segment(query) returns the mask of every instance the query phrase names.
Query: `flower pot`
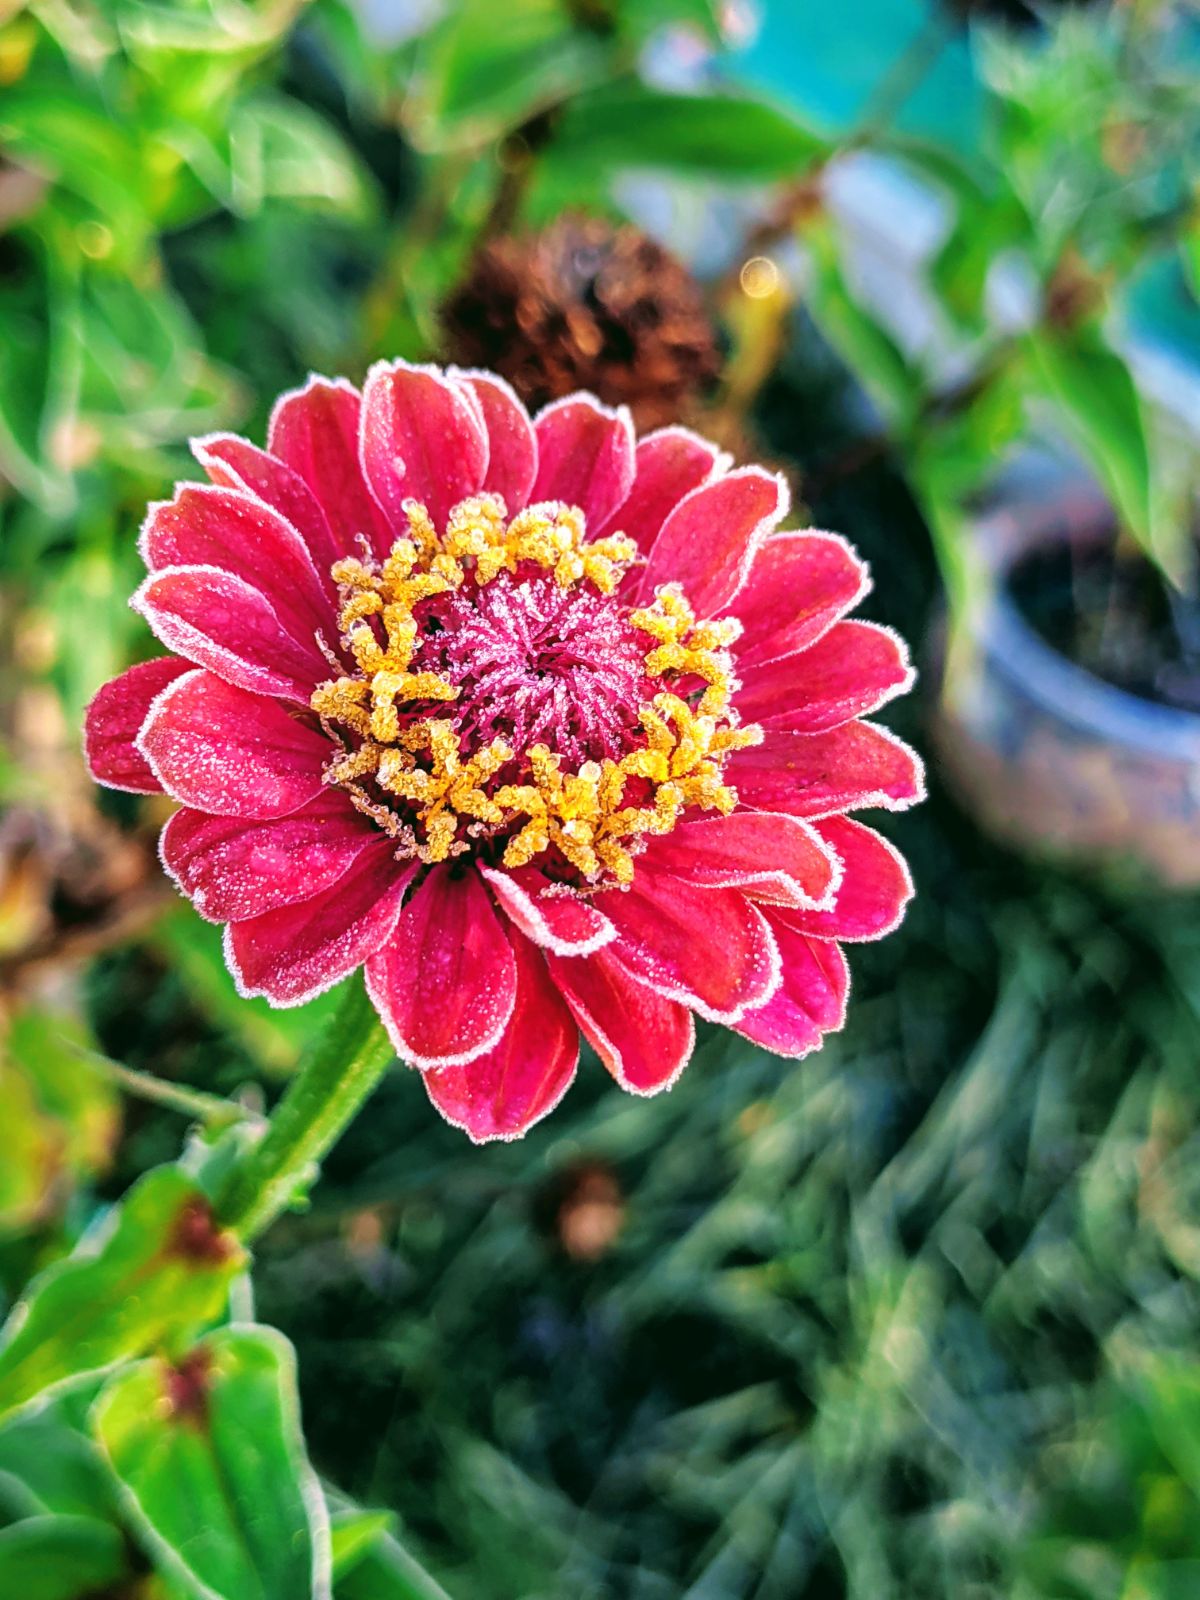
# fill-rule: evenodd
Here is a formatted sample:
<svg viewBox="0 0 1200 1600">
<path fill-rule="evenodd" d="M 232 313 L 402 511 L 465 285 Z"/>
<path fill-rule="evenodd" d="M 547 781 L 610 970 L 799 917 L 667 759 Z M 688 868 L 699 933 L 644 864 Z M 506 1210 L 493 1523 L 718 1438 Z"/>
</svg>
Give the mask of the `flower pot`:
<svg viewBox="0 0 1200 1600">
<path fill-rule="evenodd" d="M 1026 622 L 1012 600 L 1007 579 L 1022 556 L 1038 543 L 1053 539 L 1083 543 L 1113 537 L 1112 511 L 1095 488 L 1038 459 L 1024 462 L 975 529 L 978 552 L 990 578 L 989 593 L 946 658 L 935 736 L 946 778 L 988 831 L 1032 854 L 1054 855 L 1089 864 L 1126 867 L 1174 887 L 1200 886 L 1200 714 L 1169 707 L 1112 686 L 1057 651 Z"/>
</svg>

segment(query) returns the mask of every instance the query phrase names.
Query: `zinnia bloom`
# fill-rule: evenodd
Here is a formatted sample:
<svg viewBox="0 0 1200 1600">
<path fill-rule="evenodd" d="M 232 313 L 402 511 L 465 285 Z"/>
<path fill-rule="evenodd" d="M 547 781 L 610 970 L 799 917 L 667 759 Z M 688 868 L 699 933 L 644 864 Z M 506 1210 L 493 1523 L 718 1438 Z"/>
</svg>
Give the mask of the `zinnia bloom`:
<svg viewBox="0 0 1200 1600">
<path fill-rule="evenodd" d="M 162 835 L 163 864 L 203 917 L 226 924 L 226 957 L 242 991 L 283 1007 L 302 1003 L 359 968 L 400 1058 L 419 1068 L 438 1111 L 477 1140 L 516 1137 L 555 1106 L 574 1077 L 582 1032 L 621 1086 L 646 1095 L 670 1086 L 690 1058 L 696 1013 L 786 1057 L 802 1057 L 842 1024 L 849 981 L 841 941 L 874 938 L 896 926 L 912 886 L 895 849 L 847 813 L 866 807 L 904 808 L 922 795 L 919 762 L 894 736 L 861 718 L 911 683 L 905 648 L 888 629 L 843 618 L 868 589 L 866 569 L 838 536 L 777 530 L 789 506 L 784 481 L 755 466 L 734 469 L 705 439 L 673 426 L 636 440 L 627 414 L 576 394 L 530 417 L 501 378 L 394 362 L 375 365 L 363 389 L 316 377 L 276 403 L 265 450 L 227 433 L 194 444 L 211 484 L 186 484 L 148 513 L 140 545 L 150 574 L 131 601 L 172 654 L 134 667 L 100 690 L 87 714 L 87 759 L 98 782 L 180 802 Z"/>
</svg>

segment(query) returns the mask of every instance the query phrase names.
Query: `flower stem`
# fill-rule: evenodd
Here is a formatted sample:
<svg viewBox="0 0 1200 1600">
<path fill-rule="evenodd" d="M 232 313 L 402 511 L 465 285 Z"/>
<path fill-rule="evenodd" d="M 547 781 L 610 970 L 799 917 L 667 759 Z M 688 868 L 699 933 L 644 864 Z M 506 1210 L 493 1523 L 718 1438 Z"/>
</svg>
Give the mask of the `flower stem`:
<svg viewBox="0 0 1200 1600">
<path fill-rule="evenodd" d="M 360 979 L 351 983 L 339 1008 L 303 1062 L 272 1115 L 265 1135 L 235 1172 L 218 1208 L 222 1222 L 247 1242 L 261 1233 L 283 1212 L 375 1088 L 395 1055 Z"/>
</svg>

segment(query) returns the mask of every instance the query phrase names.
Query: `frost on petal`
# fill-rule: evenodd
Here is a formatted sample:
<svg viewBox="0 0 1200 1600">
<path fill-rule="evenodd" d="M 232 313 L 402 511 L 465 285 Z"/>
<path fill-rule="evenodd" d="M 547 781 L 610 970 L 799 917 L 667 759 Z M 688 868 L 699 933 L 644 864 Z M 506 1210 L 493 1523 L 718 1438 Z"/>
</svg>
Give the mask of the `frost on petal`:
<svg viewBox="0 0 1200 1600">
<path fill-rule="evenodd" d="M 603 952 L 583 958 L 548 957 L 551 974 L 581 1030 L 619 1085 L 635 1094 L 650 1095 L 672 1086 L 692 1055 L 695 1033 L 692 1011 L 641 983 L 610 952 Z"/>
<path fill-rule="evenodd" d="M 907 863 L 891 844 L 867 826 L 845 817 L 829 817 L 813 825 L 842 864 L 842 873 L 832 906 L 821 912 L 806 911 L 785 916 L 782 920 L 800 932 L 823 937 L 857 941 L 877 939 L 897 928 L 914 891 Z"/>
<path fill-rule="evenodd" d="M 599 905 L 617 926 L 618 938 L 609 949 L 643 982 L 665 996 L 683 1002 L 714 1022 L 730 1022 L 769 997 L 778 980 L 778 958 L 769 925 L 758 908 L 737 890 L 703 888 L 654 869 L 642 857 L 631 888 L 599 896 Z"/>
<path fill-rule="evenodd" d="M 328 675 L 329 668 L 314 642 L 306 643 L 289 632 L 266 595 L 233 574 L 210 567 L 176 567 L 150 574 L 131 601 L 162 643 L 199 666 L 207 668 L 230 683 L 261 695 L 278 695 L 308 706 L 315 685 Z"/>
<path fill-rule="evenodd" d="M 133 666 L 98 690 L 85 712 L 84 733 L 85 758 L 92 777 L 103 786 L 135 793 L 162 793 L 162 786 L 135 743 L 153 700 L 173 681 L 191 670 L 190 664 L 171 655 Z"/>
<path fill-rule="evenodd" d="M 219 433 L 191 440 L 193 453 L 216 485 L 248 491 L 283 516 L 301 536 L 319 576 L 333 589 L 329 573 L 334 563 L 348 552 L 335 540 L 327 516 L 307 483 L 286 463 L 235 434 Z"/>
<path fill-rule="evenodd" d="M 395 926 L 404 894 L 418 864 L 395 861 L 392 841 L 381 836 L 357 857 L 344 876 L 313 898 L 226 926 L 225 956 L 241 993 L 247 996 L 263 995 L 275 1006 L 296 1006 L 327 990 L 370 958 L 386 943 Z"/>
<path fill-rule="evenodd" d="M 475 1143 L 518 1138 L 556 1106 L 574 1078 L 579 1056 L 579 1035 L 572 1015 L 552 981 L 542 954 L 518 934 L 514 936 L 516 999 L 511 1020 L 499 1041 L 491 1050 L 466 1064 L 446 1066 L 422 1075 L 430 1100 L 448 1122 L 466 1131 Z"/>
<path fill-rule="evenodd" d="M 514 515 L 528 503 L 537 471 L 537 445 L 532 423 L 525 408 L 508 383 L 492 373 L 451 369 L 449 375 L 471 392 L 480 407 L 489 445 L 488 464 L 481 488 L 486 492 L 498 494 L 503 498 L 509 515 Z"/>
<path fill-rule="evenodd" d="M 634 482 L 628 496 L 603 531 L 621 531 L 634 540 L 643 555 L 648 555 L 667 517 L 686 495 L 720 472 L 724 459 L 716 446 L 685 428 L 669 427 L 647 435 L 636 446 Z"/>
<path fill-rule="evenodd" d="M 649 593 L 663 584 L 679 583 L 698 617 L 710 617 L 730 603 L 743 584 L 759 547 L 787 511 L 790 497 L 783 479 L 758 467 L 744 467 L 692 491 L 672 510 L 651 550 L 643 581 L 643 592 Z"/>
<path fill-rule="evenodd" d="M 616 931 L 611 921 L 598 910 L 591 899 L 569 893 L 556 893 L 554 884 L 534 868 L 510 870 L 482 868 L 482 874 L 491 887 L 500 906 L 515 925 L 536 944 L 561 955 L 582 955 L 597 950 L 615 938 Z"/>
<path fill-rule="evenodd" d="M 738 710 L 744 720 L 799 732 L 819 732 L 872 712 L 911 686 L 914 675 L 903 640 L 889 629 L 866 621 L 838 622 L 812 646 L 763 665 L 740 666 L 741 687 L 735 699 Z"/>
<path fill-rule="evenodd" d="M 178 491 L 174 500 L 152 506 L 142 530 L 141 551 L 151 573 L 175 567 L 211 567 L 230 574 L 264 595 L 292 638 L 312 644 L 318 629 L 336 638 L 335 613 L 326 589 L 297 530 L 269 506 L 244 492 L 207 485 L 188 485 Z"/>
<path fill-rule="evenodd" d="M 782 812 L 799 817 L 815 818 L 870 807 L 901 811 L 924 797 L 923 769 L 916 755 L 897 737 L 871 723 L 852 722 L 822 733 L 805 734 L 767 729 L 760 744 L 735 753 L 728 767 L 729 777 L 744 804 L 756 809 Z"/>
<path fill-rule="evenodd" d="M 801 1058 L 820 1046 L 826 1033 L 843 1026 L 849 983 L 847 964 L 840 948 L 834 941 L 808 938 L 775 919 L 772 925 L 780 953 L 782 972 L 779 988 L 767 1003 L 743 1016 L 734 1026 L 735 1031 L 772 1052 L 789 1058 Z"/>
<path fill-rule="evenodd" d="M 539 456 L 537 476 L 531 498 L 536 502 L 557 501 L 581 507 L 585 514 L 589 533 L 594 533 L 612 518 L 628 495 L 634 476 L 634 442 L 631 422 L 625 409 L 611 410 L 589 396 L 577 395 L 548 404 L 535 420 Z"/>
<path fill-rule="evenodd" d="M 732 609 L 744 629 L 735 647 L 741 669 L 808 648 L 860 601 L 870 588 L 868 569 L 845 540 L 835 534 L 809 531 L 776 534 L 760 546 Z"/>
<path fill-rule="evenodd" d="M 435 866 L 406 906 L 390 944 L 367 965 L 367 987 L 400 1057 L 417 1067 L 436 1068 L 468 1062 L 495 1046 L 513 1011 L 517 973 L 512 944 L 479 872 L 451 864 Z"/>
<path fill-rule="evenodd" d="M 210 815 L 184 807 L 169 819 L 163 831 L 160 848 L 163 864 L 203 917 L 218 922 L 246 919 L 314 897 L 342 877 L 361 853 L 380 838 L 378 831 L 350 805 L 344 794 L 328 790 L 286 817 L 259 821 Z"/>
<path fill-rule="evenodd" d="M 645 858 L 657 868 L 695 885 L 716 888 L 739 888 L 746 896 L 763 902 L 808 909 L 829 904 L 840 872 L 836 856 L 813 827 L 801 819 L 781 814 L 740 811 L 728 816 L 708 816 L 679 824 L 671 833 L 649 842 Z"/>
<path fill-rule="evenodd" d="M 361 446 L 363 468 L 373 493 L 388 515 L 396 534 L 408 532 L 403 506 L 409 498 L 423 503 L 440 529 L 454 504 L 479 491 L 487 471 L 489 448 L 479 404 L 435 368 L 414 366 L 401 361 L 376 363 L 364 385 Z"/>
<path fill-rule="evenodd" d="M 282 704 L 241 690 L 202 670 L 192 670 L 168 685 L 154 700 L 136 745 L 166 792 L 186 805 L 215 814 L 253 819 L 279 817 L 297 809 L 322 791 L 322 767 L 330 746 L 312 727 L 290 715 Z"/>
<path fill-rule="evenodd" d="M 393 539 L 390 523 L 368 487 L 361 466 L 359 448 L 361 400 L 357 390 L 343 380 L 330 380 L 313 376 L 304 388 L 283 394 L 273 410 L 268 431 L 268 450 L 292 469 L 307 484 L 326 514 L 340 556 L 357 554 L 359 536 L 365 537 L 378 556 L 385 556 Z"/>
</svg>

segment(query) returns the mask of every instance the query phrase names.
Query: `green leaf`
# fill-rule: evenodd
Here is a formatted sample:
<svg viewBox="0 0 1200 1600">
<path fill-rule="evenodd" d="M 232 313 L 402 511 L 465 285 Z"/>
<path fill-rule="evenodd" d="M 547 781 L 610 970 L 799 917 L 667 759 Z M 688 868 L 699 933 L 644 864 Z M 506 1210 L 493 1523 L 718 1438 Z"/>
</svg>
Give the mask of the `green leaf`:
<svg viewBox="0 0 1200 1600">
<path fill-rule="evenodd" d="M 93 1441 L 69 1421 L 62 1400 L 13 1418 L 0 1427 L 0 1474 L 20 1482 L 40 1512 L 114 1520 L 115 1498 L 109 1474 Z"/>
<path fill-rule="evenodd" d="M 809 290 L 808 306 L 818 326 L 894 426 L 904 429 L 925 393 L 925 381 L 885 327 L 853 294 L 842 271 L 833 234 L 827 224 L 807 227 L 803 240 L 810 249 L 815 270 Z"/>
<path fill-rule="evenodd" d="M 390 1531 L 395 1521 L 394 1515 L 389 1512 L 354 1510 L 348 1509 L 332 1513 L 331 1522 L 332 1573 L 335 1582 L 344 1577 L 360 1563 L 374 1544 Z"/>
<path fill-rule="evenodd" d="M 1150 554 L 1166 559 L 1167 552 L 1156 551 L 1150 452 L 1140 396 L 1126 361 L 1107 344 L 1097 329 L 1085 325 L 1067 336 L 1037 331 L 1029 337 L 1034 372 L 1113 501 L 1122 521 Z"/>
<path fill-rule="evenodd" d="M 33 1084 L 38 1102 L 61 1135 L 63 1162 L 74 1175 L 91 1175 L 107 1168 L 120 1125 L 119 1098 L 115 1089 L 77 1047 L 91 1045 L 90 1037 L 73 1017 L 33 1006 L 21 1010 L 12 1021 L 6 1042 L 10 1060 Z"/>
<path fill-rule="evenodd" d="M 231 205 L 243 216 L 257 211 L 266 199 L 281 199 L 307 204 L 325 211 L 361 219 L 370 212 L 370 191 L 351 149 L 325 120 L 308 108 L 283 97 L 264 95 L 238 108 L 228 132 L 231 163 Z"/>
<path fill-rule="evenodd" d="M 336 1600 L 449 1600 L 446 1591 L 394 1536 L 386 1534 L 375 1542 L 346 1574 L 338 1579 L 335 1592 Z"/>
<path fill-rule="evenodd" d="M 41 1112 L 30 1079 L 14 1062 L 0 1058 L 0 1125 L 5 1129 L 3 1159 L 0 1163 L 0 1237 L 25 1231 L 34 1225 L 47 1207 L 61 1152 L 61 1142 L 51 1121 Z"/>
<path fill-rule="evenodd" d="M 200 1187 L 177 1167 L 161 1167 L 146 1175 L 115 1210 L 98 1239 L 85 1239 L 75 1253 L 36 1278 L 9 1318 L 0 1339 L 0 1415 L 77 1378 L 139 1356 L 163 1344 L 175 1344 L 222 1311 L 231 1279 L 244 1267 L 246 1255 L 231 1234 L 215 1229 L 209 1200 Z"/>
<path fill-rule="evenodd" d="M 482 144 L 520 125 L 535 114 L 567 99 L 602 75 L 609 53 L 605 39 L 576 26 L 562 0 L 505 0 L 502 26 L 497 26 L 496 0 L 459 0 L 429 36 L 422 51 L 420 70 L 406 103 L 405 114 L 415 141 L 427 150 L 465 149 Z"/>
<path fill-rule="evenodd" d="M 329 1596 L 331 1559 L 328 1520 L 319 1486 L 304 1453 L 292 1347 L 275 1329 L 235 1324 L 209 1335 L 176 1367 L 150 1360 L 111 1378 L 92 1410 L 96 1435 L 122 1488 L 124 1501 L 154 1560 L 202 1600 L 297 1600 Z"/>
<path fill-rule="evenodd" d="M 51 1515 L 29 1518 L 0 1532 L 0 1594 L 16 1600 L 81 1600 L 117 1583 L 126 1573 L 124 1546 L 120 1532 L 113 1526 L 88 1517 Z"/>
<path fill-rule="evenodd" d="M 566 108 L 547 159 L 600 168 L 651 168 L 751 181 L 796 177 L 828 154 L 828 143 L 788 114 L 758 99 L 728 95 L 692 95 L 665 93 L 630 79 L 581 94 Z"/>
</svg>

